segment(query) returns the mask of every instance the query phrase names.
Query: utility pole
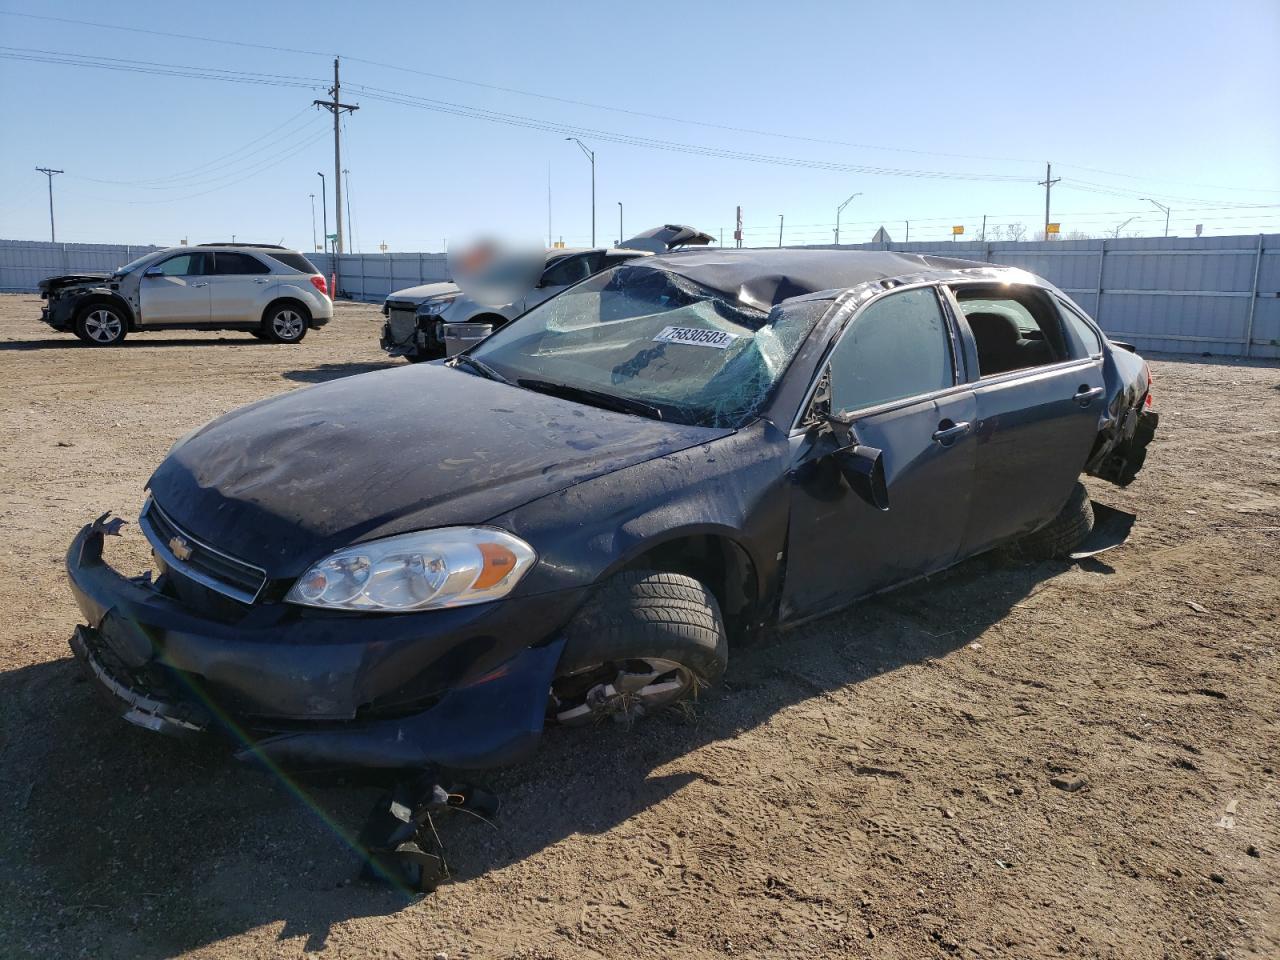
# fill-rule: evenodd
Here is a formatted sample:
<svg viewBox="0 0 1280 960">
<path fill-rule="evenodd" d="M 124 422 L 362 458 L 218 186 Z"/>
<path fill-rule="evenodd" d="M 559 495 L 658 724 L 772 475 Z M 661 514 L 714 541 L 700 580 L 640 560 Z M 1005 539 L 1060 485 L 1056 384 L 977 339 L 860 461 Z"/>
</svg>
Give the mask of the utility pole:
<svg viewBox="0 0 1280 960">
<path fill-rule="evenodd" d="M 327 224 L 327 188 L 325 175 L 321 172 L 317 171 L 317 175 L 322 179 L 322 204 L 323 226 L 324 235 L 323 236 L 324 243 L 323 252 L 329 253 L 329 234 Z"/>
<path fill-rule="evenodd" d="M 984 214 L 982 221 L 981 235 L 980 237 L 981 241 L 985 242 L 985 231 L 987 219 L 987 215 Z"/>
<path fill-rule="evenodd" d="M 334 58 L 334 86 L 329 90 L 332 100 L 315 100 L 314 105 L 323 107 L 332 113 L 334 122 L 334 139 L 335 161 L 334 169 L 335 181 L 335 208 L 337 225 L 336 232 L 335 253 L 340 255 L 344 252 L 342 213 L 342 195 L 340 133 L 340 116 L 343 111 L 353 112 L 358 109 L 358 105 L 340 103 L 339 58 Z"/>
<path fill-rule="evenodd" d="M 909 236 L 910 220 L 904 221 L 905 225 L 905 237 L 904 242 L 909 242 Z"/>
<path fill-rule="evenodd" d="M 1062 178 L 1053 179 L 1051 175 L 1051 164 L 1046 162 L 1046 179 L 1038 184 L 1045 187 L 1045 207 L 1044 230 L 1044 239 L 1048 241 L 1049 235 L 1048 229 L 1051 217 L 1050 210 L 1050 193 L 1052 186 L 1058 182 Z"/>
<path fill-rule="evenodd" d="M 551 175 L 551 166 L 548 161 L 547 172 L 547 249 L 551 249 L 553 245 L 552 218 L 552 198 Z"/>
<path fill-rule="evenodd" d="M 623 240 L 623 203 L 619 200 L 617 204 L 619 208 L 619 219 L 618 246 L 621 247 Z"/>
<path fill-rule="evenodd" d="M 316 228 L 315 219 L 314 193 L 309 194 L 311 205 L 311 212 L 312 234 L 313 240 L 312 249 L 313 253 L 317 248 L 315 241 L 316 237 L 315 226 Z"/>
<path fill-rule="evenodd" d="M 781 248 L 782 246 L 784 215 L 779 213 L 779 236 L 778 247 Z"/>
<path fill-rule="evenodd" d="M 347 214 L 347 227 L 351 240 L 351 245 L 353 249 L 355 245 L 354 234 L 354 230 L 351 212 L 349 181 L 349 170 L 345 168 L 341 171 L 345 179 Z"/>
<path fill-rule="evenodd" d="M 1165 221 L 1164 236 L 1168 238 L 1169 219 L 1171 208 L 1151 198 L 1141 198 L 1151 203 L 1165 214 Z"/>
<path fill-rule="evenodd" d="M 594 249 L 596 243 L 596 199 L 595 176 L 595 155 L 593 151 L 586 147 L 581 140 L 575 137 L 565 137 L 566 141 L 574 141 L 589 159 L 591 167 L 591 186 L 592 226 L 591 245 Z"/>
<path fill-rule="evenodd" d="M 855 198 L 863 194 L 860 192 L 852 195 L 842 203 L 838 205 L 837 209 L 835 231 L 835 244 L 838 246 L 840 242 L 840 220 L 843 209 Z"/>
<path fill-rule="evenodd" d="M 56 242 L 56 234 L 54 216 L 54 210 L 52 188 L 52 176 L 63 173 L 63 170 L 57 170 L 49 168 L 37 167 L 36 170 L 46 175 L 48 182 L 49 208 L 50 212 L 51 242 Z"/>
</svg>

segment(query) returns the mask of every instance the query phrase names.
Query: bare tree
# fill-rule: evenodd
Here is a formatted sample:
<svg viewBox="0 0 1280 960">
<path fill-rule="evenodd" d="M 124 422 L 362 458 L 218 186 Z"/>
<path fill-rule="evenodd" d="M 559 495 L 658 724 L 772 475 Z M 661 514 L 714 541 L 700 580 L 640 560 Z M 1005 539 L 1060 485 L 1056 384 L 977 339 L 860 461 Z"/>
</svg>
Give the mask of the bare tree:
<svg viewBox="0 0 1280 960">
<path fill-rule="evenodd" d="M 1014 223 L 1005 225 L 1005 230 L 1009 240 L 1016 242 L 1021 242 L 1025 237 L 1027 230 L 1025 225 L 1021 223 Z"/>
</svg>

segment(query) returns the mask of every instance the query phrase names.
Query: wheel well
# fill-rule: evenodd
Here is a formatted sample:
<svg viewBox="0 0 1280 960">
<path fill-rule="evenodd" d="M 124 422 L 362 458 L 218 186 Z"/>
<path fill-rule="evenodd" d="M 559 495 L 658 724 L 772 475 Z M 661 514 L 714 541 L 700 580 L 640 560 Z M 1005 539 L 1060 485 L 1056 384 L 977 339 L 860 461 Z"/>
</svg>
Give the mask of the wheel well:
<svg viewBox="0 0 1280 960">
<path fill-rule="evenodd" d="M 104 294 L 93 294 L 84 298 L 76 307 L 72 319 L 73 324 L 78 322 L 85 311 L 96 305 L 108 305 L 121 310 L 125 317 L 127 329 L 131 331 L 136 330 L 136 319 L 129 304 L 121 298 L 111 296 Z"/>
<path fill-rule="evenodd" d="M 282 297 L 271 301 L 264 310 L 260 321 L 260 325 L 265 326 L 268 320 L 270 313 L 275 309 L 286 304 L 293 305 L 301 311 L 309 323 L 311 319 L 311 312 L 305 303 L 295 298 L 289 297 Z"/>
<path fill-rule="evenodd" d="M 720 606 L 728 634 L 733 638 L 742 636 L 751 624 L 759 602 L 758 579 L 754 564 L 744 548 L 728 537 L 708 534 L 682 537 L 661 543 L 629 562 L 624 569 L 649 569 L 692 576 L 704 583 L 715 596 Z"/>
</svg>

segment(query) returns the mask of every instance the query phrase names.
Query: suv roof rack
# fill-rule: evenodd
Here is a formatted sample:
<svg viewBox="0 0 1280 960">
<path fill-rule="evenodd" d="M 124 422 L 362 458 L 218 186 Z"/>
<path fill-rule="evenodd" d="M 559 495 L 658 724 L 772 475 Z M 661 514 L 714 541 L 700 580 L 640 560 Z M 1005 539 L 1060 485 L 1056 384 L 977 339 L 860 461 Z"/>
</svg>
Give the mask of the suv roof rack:
<svg viewBox="0 0 1280 960">
<path fill-rule="evenodd" d="M 194 245 L 200 247 L 210 247 L 215 246 L 232 247 L 255 248 L 283 250 L 287 250 L 290 248 L 275 244 L 256 243 L 248 242 L 209 242 Z"/>
</svg>

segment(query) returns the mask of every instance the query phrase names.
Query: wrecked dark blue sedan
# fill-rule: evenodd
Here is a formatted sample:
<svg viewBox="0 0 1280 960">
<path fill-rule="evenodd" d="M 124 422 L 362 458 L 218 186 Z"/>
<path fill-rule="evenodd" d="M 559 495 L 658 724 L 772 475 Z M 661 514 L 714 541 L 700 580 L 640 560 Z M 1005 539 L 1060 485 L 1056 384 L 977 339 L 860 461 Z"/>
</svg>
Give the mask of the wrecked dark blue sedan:
<svg viewBox="0 0 1280 960">
<path fill-rule="evenodd" d="M 105 517 L 81 530 L 67 554 L 67 572 L 84 619 L 71 647 L 132 724 L 167 733 L 230 732 L 248 753 L 306 767 L 478 768 L 507 762 L 534 744 L 546 720 L 578 724 L 621 712 L 637 715 L 692 696 L 723 673 L 732 648 L 762 631 L 803 621 L 1005 545 L 1028 557 L 1067 556 L 1097 531 L 1081 473 L 1125 486 L 1140 469 L 1156 424 L 1146 363 L 1127 345 L 1112 343 L 1068 296 L 1028 272 L 963 261 L 885 252 L 712 250 L 648 257 L 596 275 L 532 310 L 469 352 L 446 362 L 376 372 L 292 392 L 230 413 L 181 439 L 151 477 L 139 522 L 155 553 L 153 575 L 125 579 L 103 559 L 105 537 L 120 525 Z"/>
</svg>

